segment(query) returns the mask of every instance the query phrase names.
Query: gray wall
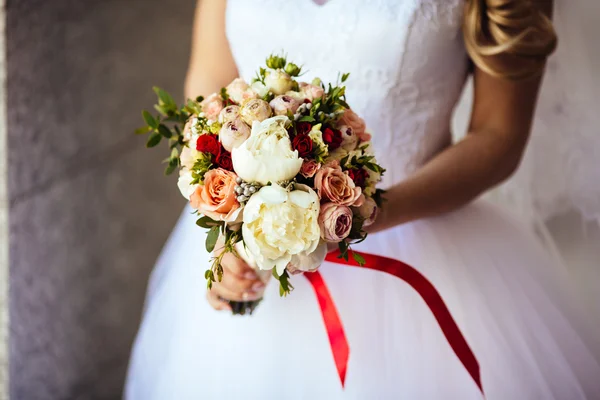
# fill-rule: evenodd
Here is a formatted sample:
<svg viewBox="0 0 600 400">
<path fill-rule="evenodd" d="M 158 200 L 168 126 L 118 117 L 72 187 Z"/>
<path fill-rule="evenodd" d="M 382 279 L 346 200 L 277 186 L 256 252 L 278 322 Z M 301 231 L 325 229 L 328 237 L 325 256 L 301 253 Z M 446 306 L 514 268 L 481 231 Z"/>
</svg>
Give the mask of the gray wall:
<svg viewBox="0 0 600 400">
<path fill-rule="evenodd" d="M 180 97 L 188 56 L 194 0 L 8 0 L 6 5 L 8 98 L 7 105 L 10 223 L 10 384 L 11 398 L 28 400 L 47 399 L 114 399 L 120 397 L 130 347 L 139 321 L 148 274 L 183 205 L 173 180 L 163 177 L 160 162 L 167 149 L 149 151 L 143 148 L 144 139 L 132 135 L 132 130 L 141 124 L 140 110 L 153 104 L 152 84 L 159 84 Z"/>
</svg>

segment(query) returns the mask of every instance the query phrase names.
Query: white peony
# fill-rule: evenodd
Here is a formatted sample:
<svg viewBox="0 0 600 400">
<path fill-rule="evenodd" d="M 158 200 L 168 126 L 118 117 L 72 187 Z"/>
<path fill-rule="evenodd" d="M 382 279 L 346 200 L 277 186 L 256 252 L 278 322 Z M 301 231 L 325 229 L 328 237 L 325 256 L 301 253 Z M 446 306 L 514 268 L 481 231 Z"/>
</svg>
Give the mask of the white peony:
<svg viewBox="0 0 600 400">
<path fill-rule="evenodd" d="M 180 191 L 184 198 L 190 201 L 190 197 L 195 191 L 198 186 L 197 184 L 193 185 L 191 183 L 194 179 L 190 170 L 186 168 L 181 168 L 178 180 L 177 185 Z"/>
<path fill-rule="evenodd" d="M 320 239 L 320 230 L 318 222 L 320 207 L 320 202 L 316 193 L 306 185 L 295 185 L 294 190 L 288 191 L 277 184 L 263 187 L 249 199 L 244 209 L 242 233 L 247 252 L 251 255 L 259 269 L 266 270 L 276 269 L 278 275 L 282 274 L 290 262 L 296 267 L 301 267 L 307 271 L 316 269 L 323 261 L 324 255 L 322 251 L 317 252 L 318 258 L 309 256 L 318 249 L 323 250 L 319 247 Z"/>
<path fill-rule="evenodd" d="M 303 159 L 298 156 L 298 151 L 292 150 L 290 138 L 284 124 L 289 120 L 286 116 L 276 116 L 260 122 L 254 121 L 250 137 L 238 147 L 232 149 L 231 155 L 234 169 L 237 175 L 247 182 L 258 182 L 263 185 L 289 180 L 295 177 L 299 172 L 302 166 Z"/>
<path fill-rule="evenodd" d="M 293 81 L 289 74 L 281 70 L 272 70 L 267 72 L 264 81 L 265 85 L 270 91 L 276 95 L 280 95 L 284 94 L 292 89 L 293 85 Z"/>
</svg>

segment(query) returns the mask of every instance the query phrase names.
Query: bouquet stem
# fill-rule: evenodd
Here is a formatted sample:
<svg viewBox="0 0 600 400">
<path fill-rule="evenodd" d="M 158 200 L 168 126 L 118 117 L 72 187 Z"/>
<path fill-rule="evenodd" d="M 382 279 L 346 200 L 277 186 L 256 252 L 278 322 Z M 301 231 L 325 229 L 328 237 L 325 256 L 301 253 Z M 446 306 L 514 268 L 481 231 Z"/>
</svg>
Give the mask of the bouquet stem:
<svg viewBox="0 0 600 400">
<path fill-rule="evenodd" d="M 250 301 L 244 301 L 240 302 L 236 301 L 225 300 L 231 307 L 232 311 L 232 315 L 252 315 L 253 312 L 262 300 L 262 297 L 261 299 Z"/>
</svg>

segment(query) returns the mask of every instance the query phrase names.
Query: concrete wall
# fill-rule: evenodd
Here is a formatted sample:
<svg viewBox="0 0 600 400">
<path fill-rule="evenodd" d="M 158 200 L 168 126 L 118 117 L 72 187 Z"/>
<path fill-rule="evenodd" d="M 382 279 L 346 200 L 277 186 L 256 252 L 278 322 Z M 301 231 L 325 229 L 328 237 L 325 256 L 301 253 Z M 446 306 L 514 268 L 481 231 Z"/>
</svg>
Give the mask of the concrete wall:
<svg viewBox="0 0 600 400">
<path fill-rule="evenodd" d="M 160 163 L 167 149 L 146 151 L 143 139 L 131 133 L 141 123 L 140 110 L 153 104 L 152 84 L 163 86 L 180 98 L 189 50 L 194 0 L 19 0 L 6 3 L 8 100 L 8 175 L 10 218 L 10 386 L 11 398 L 27 400 L 48 399 L 115 399 L 120 397 L 129 351 L 139 320 L 148 274 L 183 205 L 173 180 L 163 177 Z"/>
</svg>

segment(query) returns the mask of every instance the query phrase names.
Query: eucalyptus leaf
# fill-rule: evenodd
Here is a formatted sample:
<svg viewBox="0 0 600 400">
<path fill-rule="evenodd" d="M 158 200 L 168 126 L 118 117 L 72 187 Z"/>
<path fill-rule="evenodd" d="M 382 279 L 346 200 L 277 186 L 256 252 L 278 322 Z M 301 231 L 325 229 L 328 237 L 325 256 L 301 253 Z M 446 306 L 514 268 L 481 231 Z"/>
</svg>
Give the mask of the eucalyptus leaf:
<svg viewBox="0 0 600 400">
<path fill-rule="evenodd" d="M 145 126 L 138 128 L 135 130 L 135 134 L 139 135 L 148 133 L 148 132 L 152 130 L 152 128 L 148 126 Z"/>
<path fill-rule="evenodd" d="M 142 113 L 143 117 L 145 121 L 152 129 L 156 129 L 158 125 L 158 120 L 157 122 L 154 118 L 148 111 L 144 110 Z"/>
<path fill-rule="evenodd" d="M 210 229 L 211 229 L 216 226 L 217 226 L 217 228 L 220 223 L 216 221 L 207 216 L 203 216 L 197 220 L 196 223 L 199 226 L 203 228 Z"/>
<path fill-rule="evenodd" d="M 214 249 L 219 236 L 219 226 L 213 226 L 210 230 L 207 235 L 206 242 L 206 248 L 207 252 L 211 253 Z"/>
<path fill-rule="evenodd" d="M 303 116 L 297 121 L 302 122 L 315 122 L 315 118 L 314 118 L 310 116 Z"/>
<path fill-rule="evenodd" d="M 174 165 L 170 163 L 165 169 L 164 173 L 166 174 L 164 175 L 169 175 L 173 173 L 177 168 L 177 165 Z"/>
<path fill-rule="evenodd" d="M 162 138 L 162 137 L 160 134 L 156 133 L 152 133 L 149 137 L 147 143 L 146 142 L 146 147 L 150 148 L 155 146 L 159 144 Z"/>
<path fill-rule="evenodd" d="M 168 109 L 173 109 L 177 107 L 175 102 L 171 96 L 165 91 L 162 89 L 158 87 L 153 87 L 154 92 L 156 93 L 159 98 L 160 102 L 164 104 L 167 108 Z"/>
<path fill-rule="evenodd" d="M 354 259 L 358 264 L 362 266 L 363 265 L 367 262 L 366 261 L 362 255 L 360 253 L 352 251 L 352 255 Z"/>
<path fill-rule="evenodd" d="M 168 139 L 172 137 L 172 133 L 170 129 L 165 125 L 164 124 L 160 124 L 158 127 L 158 132 L 163 136 Z"/>
</svg>

